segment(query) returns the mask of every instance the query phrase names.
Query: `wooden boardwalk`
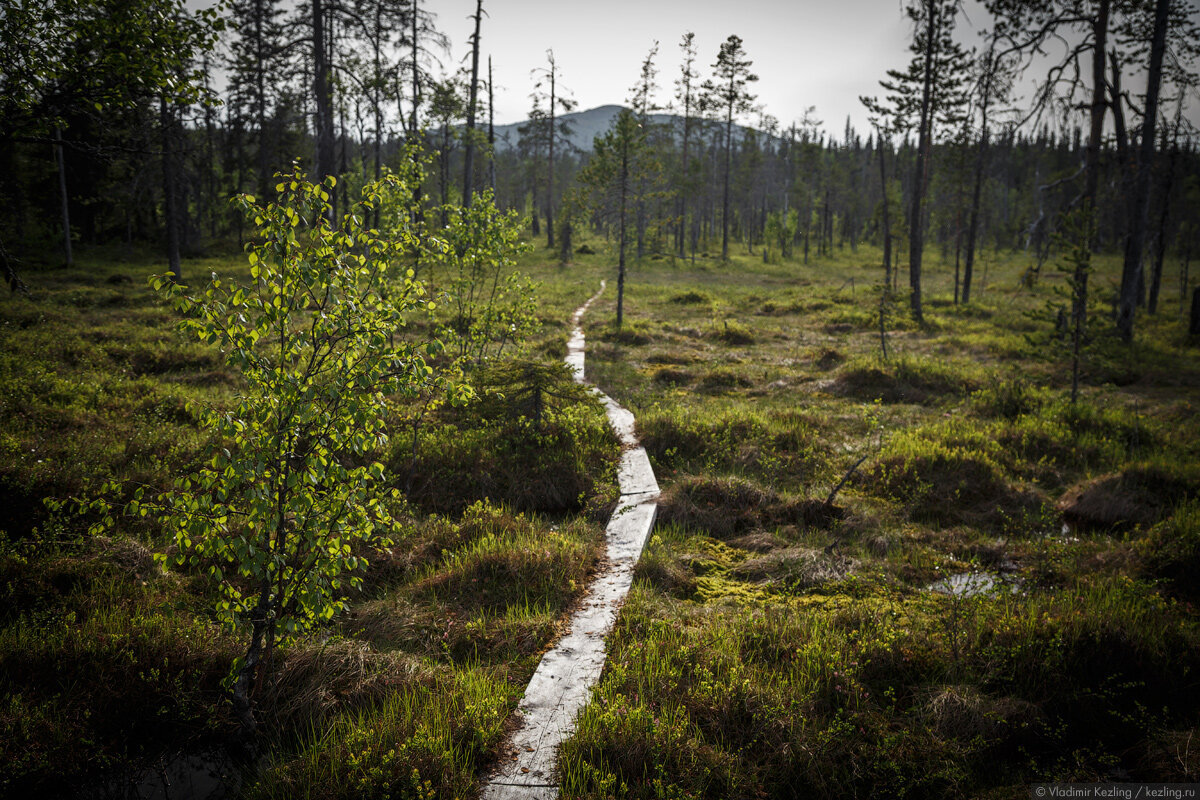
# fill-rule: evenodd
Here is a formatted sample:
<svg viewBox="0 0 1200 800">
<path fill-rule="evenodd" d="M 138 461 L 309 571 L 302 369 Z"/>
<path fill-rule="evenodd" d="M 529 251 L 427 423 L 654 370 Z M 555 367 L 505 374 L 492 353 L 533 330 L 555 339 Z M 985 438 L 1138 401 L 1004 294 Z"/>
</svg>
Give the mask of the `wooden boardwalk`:
<svg viewBox="0 0 1200 800">
<path fill-rule="evenodd" d="M 576 718 L 588 701 L 591 688 L 598 682 L 605 662 L 605 641 L 632 583 L 634 570 L 655 519 L 659 489 L 646 453 L 634 435 L 634 416 L 611 399 L 598 391 L 607 411 L 607 416 L 623 447 L 618 473 L 621 498 L 606 528 L 607 558 L 589 586 L 569 625 L 569 630 L 542 659 L 527 688 L 517 711 L 521 723 L 504 750 L 506 755 L 482 793 L 483 800 L 503 800 L 556 798 L 558 793 L 555 769 L 558 746 L 573 733 Z M 606 287 L 602 281 L 600 290 L 575 312 L 566 361 L 580 383 L 584 381 L 584 338 L 580 319 Z"/>
</svg>

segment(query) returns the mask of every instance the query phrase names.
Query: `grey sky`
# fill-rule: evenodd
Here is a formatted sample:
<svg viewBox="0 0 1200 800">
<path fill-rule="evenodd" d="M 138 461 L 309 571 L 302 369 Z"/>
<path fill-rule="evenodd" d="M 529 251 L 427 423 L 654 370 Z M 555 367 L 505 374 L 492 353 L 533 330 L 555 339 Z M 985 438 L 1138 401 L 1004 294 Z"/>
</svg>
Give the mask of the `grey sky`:
<svg viewBox="0 0 1200 800">
<path fill-rule="evenodd" d="M 695 32 L 700 72 L 706 76 L 722 42 L 730 33 L 740 35 L 759 81 L 753 86 L 760 104 L 785 127 L 800 118 L 811 105 L 826 129 L 840 136 L 848 115 L 859 132 L 866 134 L 869 125 L 858 96 L 880 94 L 879 81 L 890 68 L 902 68 L 908 63 L 912 24 L 904 17 L 901 0 L 620 0 L 484 0 L 483 53 L 492 55 L 497 88 L 496 123 L 513 123 L 527 118 L 533 81 L 529 72 L 546 65 L 545 50 L 553 48 L 565 85 L 583 109 L 625 101 L 637 77 L 641 63 L 656 39 L 659 43 L 659 104 L 671 101 L 681 62 L 679 43 L 684 31 Z M 445 66 L 449 70 L 466 61 L 475 0 L 441 0 L 427 4 L 437 15 L 437 26 L 451 38 L 452 53 Z M 970 45 L 989 21 L 978 0 L 966 0 L 958 38 Z M 1126 87 L 1137 93 L 1144 89 L 1144 75 L 1126 75 Z M 1200 123 L 1200 104 L 1193 95 L 1186 116 L 1195 124 Z"/>
<path fill-rule="evenodd" d="M 497 123 L 524 120 L 530 107 L 531 70 L 546 66 L 545 50 L 553 48 L 565 84 L 583 109 L 624 101 L 638 77 L 640 65 L 656 39 L 659 43 L 659 103 L 670 101 L 681 62 L 679 42 L 686 31 L 695 32 L 700 72 L 706 76 L 722 42 L 731 34 L 739 34 L 759 80 L 753 88 L 765 110 L 786 126 L 812 105 L 827 128 L 840 132 L 848 113 L 861 131 L 867 126 L 857 96 L 878 93 L 878 81 L 886 69 L 903 65 L 911 30 L 896 0 L 842 0 L 838 2 L 762 0 L 667 2 L 660 0 L 604 0 L 597 2 L 534 0 L 484 0 L 483 50 L 494 58 Z M 438 14 L 438 26 L 452 38 L 451 65 L 466 54 L 474 0 L 443 0 L 429 7 Z"/>
</svg>

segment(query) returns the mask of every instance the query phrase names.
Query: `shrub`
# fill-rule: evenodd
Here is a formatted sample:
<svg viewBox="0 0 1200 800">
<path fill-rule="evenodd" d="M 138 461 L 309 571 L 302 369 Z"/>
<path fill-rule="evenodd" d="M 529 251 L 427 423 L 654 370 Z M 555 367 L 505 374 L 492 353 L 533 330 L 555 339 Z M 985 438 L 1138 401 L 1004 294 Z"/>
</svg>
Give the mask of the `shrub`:
<svg viewBox="0 0 1200 800">
<path fill-rule="evenodd" d="M 202 424 L 224 443 L 201 468 L 154 498 L 144 497 L 140 487 L 124 511 L 131 516 L 161 515 L 177 547 L 170 560 L 174 565 L 204 566 L 221 591 L 216 610 L 222 622 L 251 632 L 248 647 L 236 666 L 231 697 L 246 733 L 255 730 L 251 693 L 277 642 L 291 641 L 320 625 L 345 606 L 343 589 L 361 584 L 362 543 L 385 543 L 394 523 L 384 503 L 383 468 L 370 457 L 387 442 L 385 396 L 416 391 L 433 373 L 425 359 L 438 354 L 436 343 L 390 345 L 409 312 L 428 309 L 422 285 L 414 282 L 411 269 L 394 284 L 386 270 L 417 240 L 412 231 L 401 230 L 386 239 L 364 225 L 376 207 L 411 200 L 412 186 L 393 176 L 365 187 L 362 198 L 335 227 L 329 202 L 334 180 L 316 186 L 297 171 L 279 178 L 277 202 L 259 206 L 249 195 L 238 198 L 242 209 L 259 226 L 259 242 L 248 253 L 253 284 L 243 286 L 214 277 L 197 293 L 159 276 L 151 282 L 185 315 L 179 326 L 200 341 L 221 347 L 226 363 L 243 374 L 247 386 L 231 410 L 199 409 Z"/>
<path fill-rule="evenodd" d="M 597 401 L 590 395 L 576 403 L 550 410 L 539 423 L 523 415 L 480 416 L 500 400 L 487 399 L 459 411 L 447 411 L 441 426 L 421 431 L 414 459 L 411 442 L 398 443 L 389 459 L 390 471 L 406 484 L 409 498 L 430 512 L 457 513 L 470 504 L 484 499 L 522 511 L 560 512 L 581 510 L 590 500 L 606 494 L 612 486 L 620 447 Z"/>
</svg>

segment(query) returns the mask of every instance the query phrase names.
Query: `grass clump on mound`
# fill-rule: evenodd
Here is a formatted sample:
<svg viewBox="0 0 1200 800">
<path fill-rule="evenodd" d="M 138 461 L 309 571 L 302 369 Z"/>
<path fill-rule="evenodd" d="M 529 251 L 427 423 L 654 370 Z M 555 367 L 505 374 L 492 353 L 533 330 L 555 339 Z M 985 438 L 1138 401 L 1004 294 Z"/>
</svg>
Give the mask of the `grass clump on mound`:
<svg viewBox="0 0 1200 800">
<path fill-rule="evenodd" d="M 1193 602 L 1200 600 L 1200 583 L 1196 580 L 1200 572 L 1200 503 L 1193 500 L 1179 506 L 1170 517 L 1153 527 L 1137 545 L 1137 553 L 1140 558 L 1142 575 L 1162 582 L 1171 593 Z"/>
<path fill-rule="evenodd" d="M 776 485 L 804 485 L 823 467 L 828 456 L 829 448 L 819 423 L 806 414 L 789 410 L 779 411 L 761 411 L 748 408 L 722 409 L 686 414 L 653 406 L 641 412 L 638 418 L 639 437 L 659 474 L 714 472 L 743 474 Z"/>
<path fill-rule="evenodd" d="M 1195 498 L 1200 491 L 1200 470 L 1194 464 L 1184 465 L 1154 462 L 1143 462 L 1131 465 L 1120 471 L 1083 482 L 1069 489 L 1059 501 L 1059 508 L 1066 521 L 1084 528 L 1112 530 L 1125 530 L 1154 523 L 1179 504 Z"/>
<path fill-rule="evenodd" d="M 689 476 L 678 481 L 664 492 L 659 502 L 658 519 L 665 524 L 677 524 L 686 529 L 703 532 L 721 540 L 752 530 L 787 525 L 817 525 L 827 523 L 841 514 L 836 507 L 825 507 L 823 503 L 815 500 L 786 498 L 750 480 L 734 477 L 717 478 Z"/>
<path fill-rule="evenodd" d="M 971 396 L 972 405 L 977 414 L 984 416 L 1014 420 L 1020 417 L 1037 413 L 1049 402 L 1048 392 L 1031 385 L 1028 381 L 1017 378 L 1000 379 L 992 378 L 986 386 L 973 392 Z"/>
<path fill-rule="evenodd" d="M 536 526 L 519 516 L 504 533 L 488 533 L 444 555 L 441 564 L 430 568 L 430 573 L 414 586 L 416 593 L 433 595 L 442 603 L 463 611 L 485 609 L 494 611 L 513 606 L 543 605 L 556 610 L 564 610 L 570 598 L 570 587 L 582 585 L 594 562 L 594 554 L 584 541 Z"/>
<path fill-rule="evenodd" d="M 721 325 L 716 327 L 713 334 L 714 338 L 728 345 L 735 346 L 741 346 L 753 344 L 756 340 L 754 333 L 744 325 L 736 321 L 724 320 Z"/>
<path fill-rule="evenodd" d="M 670 298 L 670 302 L 679 305 L 708 305 L 712 303 L 712 297 L 705 292 L 697 290 L 689 290 L 675 295 Z"/>
<path fill-rule="evenodd" d="M 961 397 L 976 389 L 979 380 L 977 368 L 964 363 L 950 363 L 929 357 L 917 356 L 905 356 L 887 361 L 858 358 L 848 361 L 830 387 L 834 394 L 866 401 L 879 399 L 887 403 L 930 403 L 944 397 Z"/>
<path fill-rule="evenodd" d="M 655 335 L 648 322 L 626 322 L 619 328 L 614 325 L 605 327 L 599 338 L 602 342 L 633 346 L 641 346 L 650 344 L 655 341 Z"/>
<path fill-rule="evenodd" d="M 989 528 L 999 527 L 1012 520 L 1020 520 L 1038 512 L 1043 504 L 1036 494 L 1011 483 L 989 449 L 950 444 L 937 438 L 925 438 L 918 434 L 901 434 L 891 440 L 881 455 L 857 477 L 858 482 L 873 492 L 899 503 L 914 521 L 943 525 L 971 524 Z"/>
<path fill-rule="evenodd" d="M 530 658 L 541 652 L 558 630 L 559 618 L 579 596 L 602 551 L 601 525 L 578 518 L 552 524 L 538 517 L 519 514 L 482 502 L 470 506 L 459 520 L 435 517 L 423 521 L 396 550 L 395 564 L 386 569 L 387 577 L 377 581 L 371 595 L 343 622 L 347 634 L 385 650 L 394 649 L 433 660 L 493 666 L 521 673 L 536 666 Z"/>
</svg>

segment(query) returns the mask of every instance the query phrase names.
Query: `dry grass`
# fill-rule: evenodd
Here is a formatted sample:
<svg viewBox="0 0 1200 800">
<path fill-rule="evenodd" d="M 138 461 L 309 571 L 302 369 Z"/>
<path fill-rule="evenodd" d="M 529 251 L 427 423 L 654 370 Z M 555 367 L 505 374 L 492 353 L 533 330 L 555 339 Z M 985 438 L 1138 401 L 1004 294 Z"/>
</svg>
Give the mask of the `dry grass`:
<svg viewBox="0 0 1200 800">
<path fill-rule="evenodd" d="M 675 524 L 721 539 L 726 539 L 755 530 L 791 525 L 803 526 L 824 525 L 841 516 L 841 510 L 835 507 L 827 508 L 821 501 L 784 497 L 747 479 L 732 477 L 708 477 L 688 476 L 679 480 L 664 492 L 659 504 L 659 520 L 664 524 Z"/>
<path fill-rule="evenodd" d="M 1178 504 L 1196 496 L 1200 489 L 1195 472 L 1181 475 L 1178 470 L 1151 463 L 1132 465 L 1123 470 L 1083 482 L 1069 489 L 1058 502 L 1058 507 L 1066 521 L 1083 528 L 1126 530 L 1132 527 L 1149 525 L 1159 520 Z"/>
</svg>

